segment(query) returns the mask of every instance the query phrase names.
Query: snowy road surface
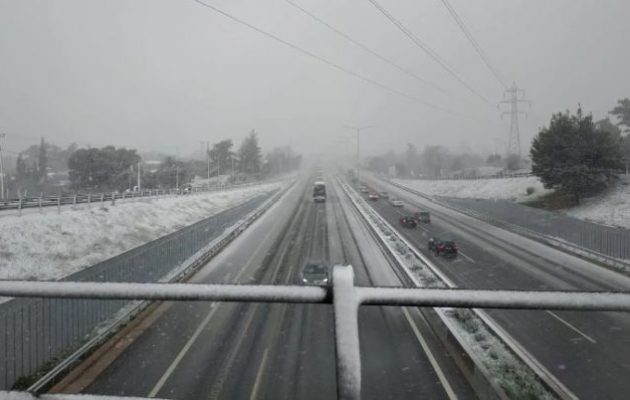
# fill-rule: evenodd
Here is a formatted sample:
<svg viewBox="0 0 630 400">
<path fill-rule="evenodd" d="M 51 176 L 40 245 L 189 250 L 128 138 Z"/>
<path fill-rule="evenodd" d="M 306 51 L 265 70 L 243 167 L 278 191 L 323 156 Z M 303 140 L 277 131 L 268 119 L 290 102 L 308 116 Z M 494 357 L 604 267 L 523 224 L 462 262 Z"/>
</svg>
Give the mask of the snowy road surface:
<svg viewBox="0 0 630 400">
<path fill-rule="evenodd" d="M 463 288 L 553 290 L 585 290 L 589 291 L 630 290 L 629 278 L 539 243 L 443 207 L 382 181 L 370 180 L 370 184 L 379 190 L 385 190 L 406 201 L 403 209 L 394 208 L 382 200 L 371 205 L 395 227 L 401 215 L 428 209 L 432 214 L 431 225 L 421 225 L 415 230 L 399 230 L 424 253 L 429 237 L 453 238 L 465 256 L 450 260 L 427 253 L 450 279 Z M 630 315 L 621 313 L 518 311 L 490 311 L 492 316 L 551 372 L 581 398 L 625 398 L 630 387 L 626 377 L 630 368 Z"/>
<path fill-rule="evenodd" d="M 85 393 L 150 396 L 184 399 L 271 399 L 336 399 L 332 308 L 328 305 L 165 303 L 150 318 L 155 319 L 113 362 L 99 371 L 87 372 L 77 380 Z M 301 267 L 307 260 L 318 259 L 332 263 L 350 263 L 354 266 L 358 285 L 401 285 L 372 239 L 339 189 L 329 185 L 329 196 L 326 204 L 314 204 L 311 198 L 310 181 L 305 180 L 293 188 L 273 207 L 194 277 L 194 282 L 286 283 L 299 284 Z M 475 398 L 465 380 L 419 316 L 390 307 L 364 307 L 359 315 L 363 376 L 363 399 L 374 399 L 418 397 L 436 399 Z M 425 353 L 420 342 L 421 338 L 432 346 L 431 357 Z"/>
</svg>

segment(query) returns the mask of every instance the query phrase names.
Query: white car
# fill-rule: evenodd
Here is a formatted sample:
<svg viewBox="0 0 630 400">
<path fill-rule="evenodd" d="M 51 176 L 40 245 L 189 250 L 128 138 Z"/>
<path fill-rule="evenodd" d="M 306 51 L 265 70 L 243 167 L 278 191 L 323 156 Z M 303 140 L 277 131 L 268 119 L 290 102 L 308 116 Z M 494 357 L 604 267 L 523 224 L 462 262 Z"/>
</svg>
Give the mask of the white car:
<svg viewBox="0 0 630 400">
<path fill-rule="evenodd" d="M 392 197 L 389 201 L 392 206 L 397 207 L 403 207 L 404 204 L 403 204 L 402 200 Z"/>
</svg>

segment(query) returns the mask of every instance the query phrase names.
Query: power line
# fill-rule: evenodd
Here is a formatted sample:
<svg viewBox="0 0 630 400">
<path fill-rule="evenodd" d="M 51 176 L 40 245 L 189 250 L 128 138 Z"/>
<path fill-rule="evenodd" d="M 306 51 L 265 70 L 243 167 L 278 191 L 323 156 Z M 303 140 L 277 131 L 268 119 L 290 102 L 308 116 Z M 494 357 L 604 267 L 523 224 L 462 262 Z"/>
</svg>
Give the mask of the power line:
<svg viewBox="0 0 630 400">
<path fill-rule="evenodd" d="M 478 97 L 488 105 L 492 106 L 488 99 L 482 95 L 473 88 L 462 78 L 432 49 L 425 43 L 416 36 L 397 19 L 377 2 L 376 0 L 369 0 L 374 6 L 418 47 L 428 55 L 446 71 L 453 77 L 470 91 L 470 92 Z"/>
<path fill-rule="evenodd" d="M 465 118 L 470 118 L 470 117 L 441 107 L 386 85 L 339 65 L 305 49 L 278 37 L 230 14 L 220 9 L 209 4 L 205 3 L 200 0 L 193 0 L 193 1 L 218 13 L 263 35 L 314 59 L 330 66 L 347 74 L 392 93 L 430 108 L 444 112 L 453 115 Z"/>
<path fill-rule="evenodd" d="M 299 5 L 290 0 L 284 0 L 290 5 L 299 10 L 321 24 L 325 26 L 337 34 L 353 44 L 402 72 L 424 84 L 429 86 L 445 94 L 449 94 L 448 92 L 439 86 L 419 76 L 413 72 L 403 67 L 386 57 L 378 53 L 362 43 L 354 39 L 347 34 L 331 25 L 327 22 L 313 14 Z"/>
<path fill-rule="evenodd" d="M 454 8 L 449 2 L 448 0 L 441 0 L 443 4 L 447 9 L 452 17 L 478 54 L 481 58 L 484 63 L 500 84 L 505 88 L 508 88 L 501 76 L 497 69 L 493 66 L 486 54 L 481 47 Z"/>
</svg>

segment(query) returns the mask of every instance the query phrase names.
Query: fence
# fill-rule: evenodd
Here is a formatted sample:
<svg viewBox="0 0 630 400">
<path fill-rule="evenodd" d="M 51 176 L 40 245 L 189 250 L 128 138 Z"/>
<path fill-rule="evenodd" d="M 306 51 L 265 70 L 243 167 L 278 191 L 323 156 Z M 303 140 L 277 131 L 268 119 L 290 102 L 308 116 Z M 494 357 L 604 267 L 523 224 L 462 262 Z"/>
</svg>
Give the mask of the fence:
<svg viewBox="0 0 630 400">
<path fill-rule="evenodd" d="M 43 298 L 49 301 L 90 302 L 145 300 L 268 302 L 277 303 L 332 303 L 334 312 L 334 326 L 338 397 L 343 400 L 358 400 L 361 396 L 361 366 L 359 342 L 358 309 L 360 305 L 507 309 L 609 311 L 630 311 L 630 293 L 590 292 L 512 291 L 449 289 L 356 287 L 354 283 L 354 274 L 351 266 L 334 266 L 332 273 L 332 286 L 321 287 L 259 285 L 151 284 L 109 283 L 45 282 L 0 282 L 0 295 Z"/>
<path fill-rule="evenodd" d="M 61 194 L 54 196 L 24 197 L 20 197 L 16 199 L 0 199 L 0 211 L 7 210 L 16 210 L 21 211 L 27 209 L 50 207 L 57 207 L 59 212 L 62 206 L 82 204 L 100 204 L 109 203 L 114 206 L 117 200 L 123 200 L 143 198 L 153 198 L 162 196 L 177 195 L 186 195 L 219 191 L 256 185 L 265 182 L 252 182 L 244 184 L 219 185 L 211 187 L 197 187 L 170 189 L 147 189 L 136 191 L 127 192 L 91 193 Z"/>
<path fill-rule="evenodd" d="M 630 260 L 630 230 L 602 225 L 570 217 L 563 214 L 530 207 L 504 200 L 440 198 L 446 203 L 455 207 L 474 211 L 482 216 L 496 221 L 515 225 L 546 236 L 560 239 L 596 253 L 620 260 Z"/>
<path fill-rule="evenodd" d="M 420 180 L 475 180 L 496 179 L 513 178 L 528 177 L 535 176 L 530 172 L 500 172 L 495 174 L 489 175 L 478 175 L 471 173 L 464 173 L 447 175 L 443 175 L 431 177 L 427 176 L 422 176 L 413 179 Z"/>
<path fill-rule="evenodd" d="M 98 329 L 103 327 L 130 304 L 127 300 L 116 299 L 105 301 L 88 300 L 72 301 L 66 298 L 56 299 L 47 298 L 43 299 L 16 299 L 0 304 L 0 388 L 10 388 L 22 378 L 35 374 L 46 364 L 66 355 L 90 339 Z M 195 224 L 102 262 L 68 277 L 63 281 L 84 282 L 156 282 L 169 278 L 181 265 L 214 240 L 222 238 L 227 229 L 244 220 L 245 216 L 254 214 L 271 201 L 275 192 L 258 196 L 238 206 L 215 215 Z"/>
</svg>

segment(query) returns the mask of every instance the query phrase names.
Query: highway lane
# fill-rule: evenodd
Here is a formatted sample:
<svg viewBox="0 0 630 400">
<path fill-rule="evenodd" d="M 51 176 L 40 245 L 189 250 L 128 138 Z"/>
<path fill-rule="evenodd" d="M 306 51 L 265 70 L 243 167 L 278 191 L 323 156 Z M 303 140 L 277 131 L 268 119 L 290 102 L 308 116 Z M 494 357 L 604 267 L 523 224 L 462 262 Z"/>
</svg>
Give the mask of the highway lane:
<svg viewBox="0 0 630 400">
<path fill-rule="evenodd" d="M 166 397 L 178 399 L 239 399 L 292 398 L 317 399 L 336 398 L 332 307 L 325 305 L 213 304 L 191 303 L 164 303 L 158 309 L 155 322 L 132 342 L 121 355 L 102 371 L 83 389 L 83 393 Z M 359 284 L 382 284 L 374 270 L 386 271 L 389 267 L 365 234 L 358 241 L 355 232 L 358 221 L 349 221 L 347 205 L 332 186 L 326 204 L 314 204 L 311 199 L 309 180 L 302 180 L 290 192 L 195 276 L 193 282 L 297 283 L 302 265 L 308 259 L 321 259 L 330 263 L 350 263 L 354 266 Z M 475 397 L 444 350 L 437 348 L 429 359 L 412 327 L 420 317 L 394 308 L 367 308 L 360 311 L 361 347 L 363 359 L 363 398 L 393 399 L 420 396 L 435 399 Z M 416 331 L 428 331 L 427 327 L 416 327 Z M 427 338 L 428 342 L 438 345 L 434 339 Z"/>
<path fill-rule="evenodd" d="M 359 319 L 364 393 L 370 393 L 366 398 L 441 398 L 445 397 L 465 399 L 475 397 L 466 381 L 425 320 L 416 309 L 402 309 L 398 307 L 362 307 L 359 312 Z M 344 239 L 343 244 L 355 244 L 344 246 L 342 252 L 336 256 L 344 261 L 355 266 L 356 284 L 362 286 L 404 286 L 372 237 L 372 233 L 335 181 L 329 180 L 329 194 L 330 213 L 339 227 L 338 231 Z"/>
<path fill-rule="evenodd" d="M 458 286 L 468 288 L 550 290 L 628 290 L 627 278 L 550 248 L 541 248 L 542 244 L 510 234 L 498 228 L 440 207 L 427 200 L 380 181 L 370 180 L 370 184 L 379 190 L 386 190 L 405 201 L 404 210 L 395 208 L 381 200 L 371 205 L 397 228 L 399 216 L 425 209 L 432 211 L 432 223 L 414 230 L 398 229 L 420 250 L 429 256 Z M 571 390 L 581 398 L 625 398 L 630 385 L 625 378 L 630 368 L 630 316 L 622 313 L 514 311 L 490 310 L 490 314 L 533 355 Z M 434 256 L 426 251 L 427 241 L 430 236 L 452 237 L 464 255 L 452 260 Z"/>
</svg>

